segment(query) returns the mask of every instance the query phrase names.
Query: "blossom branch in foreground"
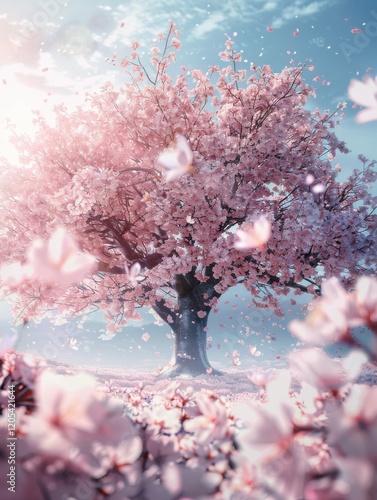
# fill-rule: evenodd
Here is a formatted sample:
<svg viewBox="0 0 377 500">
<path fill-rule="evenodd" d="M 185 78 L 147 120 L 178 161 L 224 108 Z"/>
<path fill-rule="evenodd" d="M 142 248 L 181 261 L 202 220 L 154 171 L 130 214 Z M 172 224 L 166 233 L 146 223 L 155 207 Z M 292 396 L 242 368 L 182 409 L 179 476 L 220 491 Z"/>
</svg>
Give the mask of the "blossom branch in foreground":
<svg viewBox="0 0 377 500">
<path fill-rule="evenodd" d="M 365 276 L 358 279 L 355 290 L 347 293 L 336 278 L 332 278 L 326 281 L 323 286 L 323 296 L 312 304 L 312 310 L 304 321 L 296 320 L 290 321 L 289 328 L 292 333 L 303 341 L 315 345 L 325 345 L 336 342 L 344 342 L 354 345 L 356 341 L 349 332 L 356 327 L 365 326 L 377 334 L 377 278 Z"/>
</svg>

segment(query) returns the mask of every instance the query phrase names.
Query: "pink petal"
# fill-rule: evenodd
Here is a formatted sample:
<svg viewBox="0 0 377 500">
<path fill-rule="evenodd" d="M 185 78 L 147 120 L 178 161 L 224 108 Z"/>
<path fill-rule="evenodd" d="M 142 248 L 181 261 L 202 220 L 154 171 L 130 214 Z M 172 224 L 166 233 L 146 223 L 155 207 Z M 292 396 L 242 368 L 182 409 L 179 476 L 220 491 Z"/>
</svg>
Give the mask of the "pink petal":
<svg viewBox="0 0 377 500">
<path fill-rule="evenodd" d="M 59 228 L 52 234 L 49 240 L 48 245 L 48 258 L 50 262 L 57 266 L 59 266 L 72 254 L 78 251 L 78 248 L 73 238 L 67 233 L 65 229 Z"/>
<path fill-rule="evenodd" d="M 363 110 L 358 113 L 355 118 L 357 123 L 366 123 L 372 121 L 377 120 L 377 106 L 375 107 Z"/>
<path fill-rule="evenodd" d="M 185 137 L 181 135 L 176 135 L 176 142 L 174 147 L 165 150 L 158 156 L 158 163 L 168 170 L 166 173 L 166 180 L 170 181 L 188 172 L 192 171 L 192 164 L 193 154 Z"/>
<path fill-rule="evenodd" d="M 184 164 L 188 165 L 192 163 L 193 158 L 193 154 L 191 150 L 188 142 L 184 136 L 178 134 L 176 137 L 176 141 L 177 147 L 181 155 L 181 159 Z"/>
<path fill-rule="evenodd" d="M 349 85 L 348 90 L 348 97 L 357 104 L 362 106 L 369 107 L 377 107 L 377 81 L 368 75 L 363 81 L 352 79 Z"/>
<path fill-rule="evenodd" d="M 87 253 L 77 252 L 68 259 L 61 268 L 61 273 L 67 275 L 71 275 L 77 277 L 82 277 L 93 269 L 96 261 L 95 257 Z"/>
<path fill-rule="evenodd" d="M 246 225 L 246 231 L 242 229 L 237 230 L 236 235 L 240 240 L 236 241 L 234 247 L 237 249 L 248 249 L 257 248 L 262 246 L 269 240 L 271 233 L 271 224 L 265 216 L 261 216 L 260 218 L 255 221 L 252 227 Z"/>
<path fill-rule="evenodd" d="M 312 187 L 312 192 L 317 194 L 322 193 L 325 191 L 325 187 L 324 185 L 320 183 L 321 184 L 316 184 L 316 185 Z"/>
</svg>

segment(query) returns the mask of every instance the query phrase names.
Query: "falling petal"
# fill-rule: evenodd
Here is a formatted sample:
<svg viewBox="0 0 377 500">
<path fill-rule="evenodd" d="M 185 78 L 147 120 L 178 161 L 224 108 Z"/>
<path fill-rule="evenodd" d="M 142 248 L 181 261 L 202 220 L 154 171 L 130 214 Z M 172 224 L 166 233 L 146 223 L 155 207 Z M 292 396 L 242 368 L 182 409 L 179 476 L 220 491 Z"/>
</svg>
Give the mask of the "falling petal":
<svg viewBox="0 0 377 500">
<path fill-rule="evenodd" d="M 238 237 L 238 241 L 236 241 L 234 246 L 236 249 L 243 250 L 262 247 L 269 239 L 271 235 L 271 224 L 265 216 L 261 216 L 260 218 L 256 220 L 252 226 L 244 225 L 245 229 L 237 229 L 236 236 Z"/>
<path fill-rule="evenodd" d="M 175 146 L 164 150 L 159 156 L 157 162 L 167 170 L 166 175 L 166 180 L 169 181 L 181 176 L 186 173 L 193 171 L 192 163 L 193 155 L 186 138 L 181 135 L 177 135 Z"/>
<path fill-rule="evenodd" d="M 308 174 L 305 181 L 307 185 L 311 185 L 314 181 L 315 179 L 313 175 L 312 174 Z"/>
<path fill-rule="evenodd" d="M 325 191 L 325 187 L 324 185 L 320 183 L 321 184 L 316 184 L 316 185 L 312 187 L 312 192 L 317 194 L 322 193 Z"/>
</svg>

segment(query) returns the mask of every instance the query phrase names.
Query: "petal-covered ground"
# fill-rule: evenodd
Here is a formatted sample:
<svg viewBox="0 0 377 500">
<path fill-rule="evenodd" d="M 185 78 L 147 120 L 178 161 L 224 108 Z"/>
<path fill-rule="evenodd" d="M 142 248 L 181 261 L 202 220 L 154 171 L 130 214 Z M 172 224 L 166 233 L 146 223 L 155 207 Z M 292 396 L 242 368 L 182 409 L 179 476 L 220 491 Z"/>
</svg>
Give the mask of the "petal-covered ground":
<svg viewBox="0 0 377 500">
<path fill-rule="evenodd" d="M 280 362 L 268 360 L 255 364 L 255 368 L 240 370 L 230 368 L 225 371 L 223 376 L 204 375 L 193 378 L 176 378 L 180 386 L 185 389 L 191 386 L 196 393 L 202 389 L 213 390 L 217 394 L 226 397 L 230 402 L 244 397 L 249 397 L 258 393 L 261 387 L 252 383 L 250 378 L 257 373 L 262 374 L 272 372 L 275 376 L 283 371 L 290 371 L 286 362 L 283 358 Z M 86 373 L 95 377 L 98 381 L 99 387 L 111 393 L 115 394 L 126 389 L 131 389 L 139 387 L 140 383 L 143 384 L 143 390 L 152 395 L 168 387 L 173 381 L 158 378 L 157 372 L 145 372 L 134 369 L 103 369 L 93 366 L 78 367 L 51 363 L 53 369 L 62 374 L 69 374 Z M 373 363 L 367 363 L 354 381 L 358 384 L 377 385 L 377 365 Z M 292 374 L 297 382 L 293 387 L 299 388 L 299 379 L 297 374 Z"/>
</svg>

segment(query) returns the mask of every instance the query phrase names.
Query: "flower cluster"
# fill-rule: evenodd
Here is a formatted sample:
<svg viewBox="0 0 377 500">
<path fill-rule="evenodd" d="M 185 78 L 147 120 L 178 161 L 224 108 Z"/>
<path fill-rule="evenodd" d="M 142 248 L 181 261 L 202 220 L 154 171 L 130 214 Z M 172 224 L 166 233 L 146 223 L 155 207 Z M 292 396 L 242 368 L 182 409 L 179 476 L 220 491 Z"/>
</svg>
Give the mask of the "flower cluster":
<svg viewBox="0 0 377 500">
<path fill-rule="evenodd" d="M 217 382 L 212 391 L 181 385 L 175 381 L 147 389 L 142 383 L 125 389 L 109 381 L 103 386 L 93 377 L 81 374 L 69 375 L 56 374 L 38 361 L 7 349 L 1 355 L 0 437 L 6 443 L 6 389 L 11 384 L 16 386 L 17 435 L 18 439 L 17 469 L 18 473 L 17 498 L 54 499 L 60 498 L 91 499 L 153 499 L 170 500 L 189 498 L 204 500 L 279 498 L 294 500 L 301 498 L 320 500 L 334 498 L 345 500 L 374 498 L 377 493 L 377 483 L 374 472 L 377 465 L 377 387 L 358 383 L 356 379 L 368 360 L 377 363 L 377 352 L 360 346 L 343 359 L 332 359 L 319 348 L 298 349 L 290 355 L 290 370 L 256 372 L 249 375 L 250 392 L 226 397 L 217 395 Z M 342 314 L 351 319 L 347 329 L 367 323 L 376 341 L 377 281 L 369 277 L 360 279 L 354 292 L 346 293 L 336 280 L 329 280 L 323 298 L 313 305 L 323 314 L 329 306 L 335 315 L 322 317 L 317 326 L 319 334 L 332 320 Z M 1 479 L 6 477 L 6 457 L 0 456 Z M 308 341 L 305 322 L 293 322 L 295 332 L 302 326 Z"/>
<path fill-rule="evenodd" d="M 290 324 L 290 331 L 303 341 L 316 345 L 324 345 L 335 342 L 347 342 L 352 344 L 356 341 L 350 334 L 350 330 L 356 327 L 365 326 L 375 329 L 377 328 L 377 283 L 375 278 L 365 276 L 358 279 L 355 290 L 348 294 L 337 278 L 332 278 L 324 282 L 322 289 L 323 296 L 314 303 L 308 316 L 305 321 L 294 320 Z"/>
<path fill-rule="evenodd" d="M 2 375 L 1 380 L 0 429 L 2 444 L 6 444 L 7 426 L 6 393 L 9 385 L 16 385 L 17 457 L 17 494 L 14 498 L 52 499 L 63 498 L 118 499 L 161 498 L 173 500 L 177 495 L 198 498 L 217 491 L 224 475 L 231 470 L 231 454 L 235 449 L 234 437 L 235 427 L 234 420 L 224 401 L 213 393 L 202 392 L 196 395 L 189 390 L 180 390 L 178 384 L 171 384 L 164 390 L 152 396 L 144 392 L 141 387 L 128 391 L 119 391 L 112 386 L 113 396 L 101 391 L 95 378 L 84 374 L 71 375 L 55 373 L 35 360 L 9 350 L 1 356 Z M 1 490 L 6 492 L 6 456 L 0 455 Z"/>
</svg>

